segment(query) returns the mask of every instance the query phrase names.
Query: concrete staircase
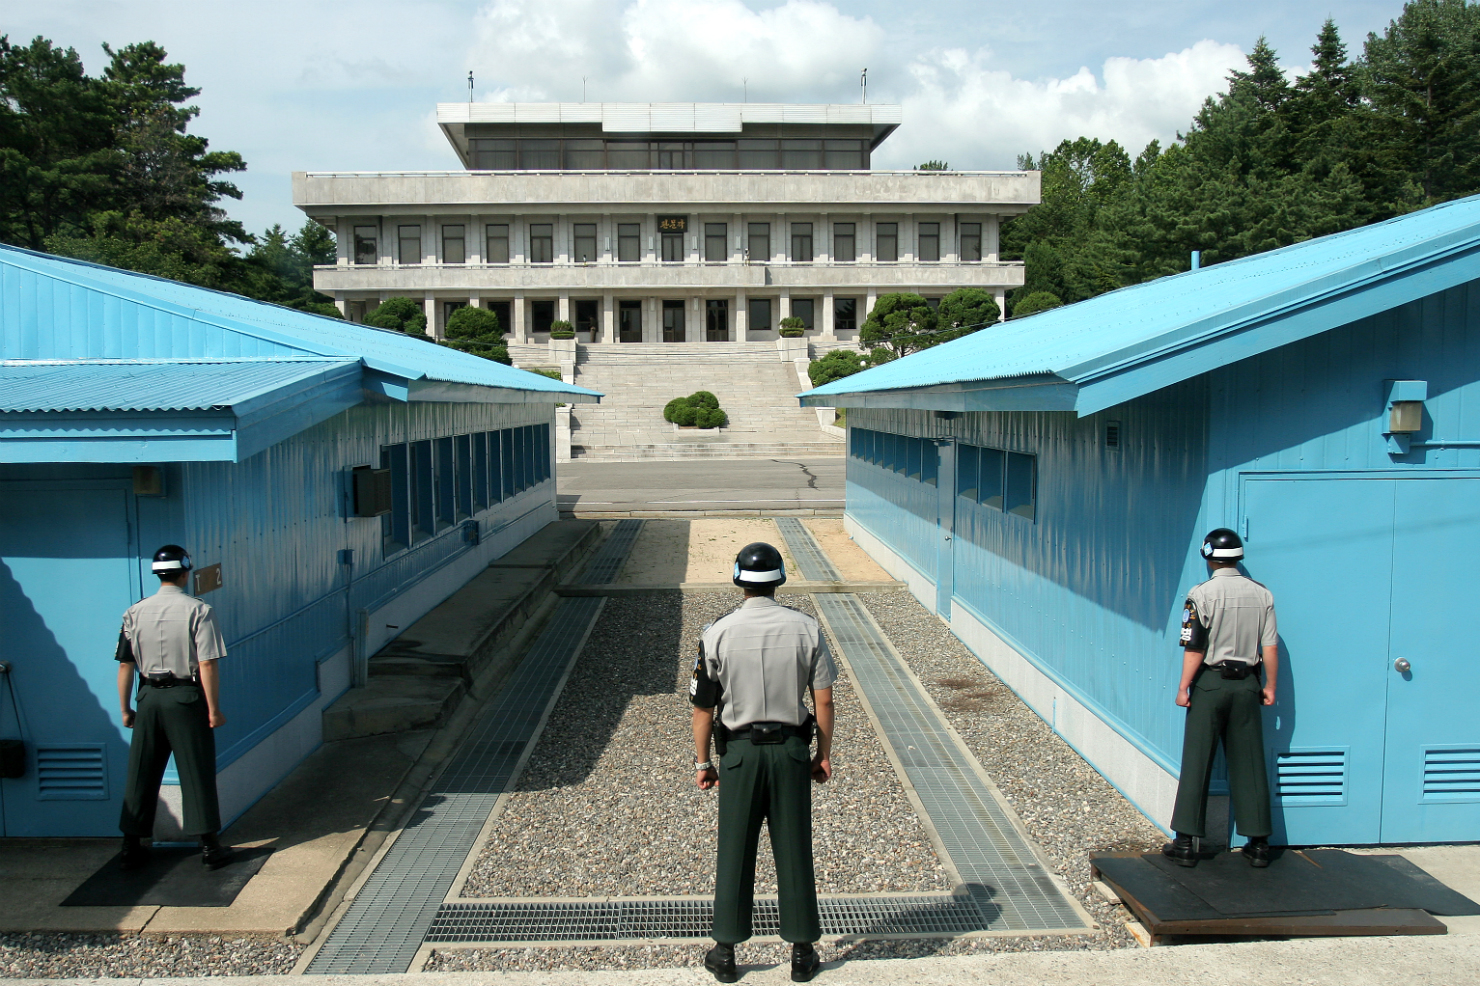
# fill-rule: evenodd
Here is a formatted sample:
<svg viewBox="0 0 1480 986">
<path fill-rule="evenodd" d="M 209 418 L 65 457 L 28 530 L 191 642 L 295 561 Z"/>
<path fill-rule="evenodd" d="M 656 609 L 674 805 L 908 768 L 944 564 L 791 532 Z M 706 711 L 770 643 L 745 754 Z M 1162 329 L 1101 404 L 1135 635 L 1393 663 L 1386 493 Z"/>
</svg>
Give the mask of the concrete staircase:
<svg viewBox="0 0 1480 986">
<path fill-rule="evenodd" d="M 579 404 L 572 407 L 572 458 L 618 460 L 623 459 L 717 457 L 830 456 L 843 454 L 843 441 L 820 430 L 815 411 L 799 407 L 795 396 L 801 389 L 794 364 L 781 362 L 773 343 L 701 344 L 635 344 L 581 348 L 576 364 L 575 384 L 605 393 L 601 405 Z M 719 431 L 677 430 L 662 417 L 667 401 L 700 390 L 714 392 L 730 420 Z"/>
</svg>

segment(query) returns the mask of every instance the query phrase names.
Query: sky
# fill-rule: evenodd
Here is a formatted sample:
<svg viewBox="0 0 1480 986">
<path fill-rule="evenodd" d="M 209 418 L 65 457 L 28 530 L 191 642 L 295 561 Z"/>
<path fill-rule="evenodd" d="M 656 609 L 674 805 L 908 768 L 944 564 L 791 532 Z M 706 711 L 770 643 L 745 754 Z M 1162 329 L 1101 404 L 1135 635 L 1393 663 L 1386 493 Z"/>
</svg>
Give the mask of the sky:
<svg viewBox="0 0 1480 986">
<path fill-rule="evenodd" d="M 868 101 L 903 105 L 903 125 L 874 155 L 874 168 L 907 168 L 937 158 L 957 169 L 1009 169 L 1019 157 L 1082 135 L 1117 140 L 1135 155 L 1149 140 L 1171 141 L 1263 35 L 1292 73 L 1307 68 L 1310 46 L 1326 17 L 1333 17 L 1354 54 L 1370 31 L 1381 32 L 1401 10 L 1401 0 L 1139 0 L 1115 3 L 1104 0 L 856 0 L 352 0 L 0 0 L 0 32 L 21 43 L 39 34 L 78 51 L 91 74 L 106 63 L 100 45 L 155 40 L 187 68 L 186 82 L 202 89 L 192 131 L 244 156 L 249 170 L 235 178 L 245 197 L 225 206 L 254 233 L 276 222 L 296 230 L 304 218 L 291 204 L 290 175 L 295 170 L 384 171 L 457 169 L 460 163 L 435 124 L 435 103 L 467 100 L 470 69 L 479 101 L 715 101 L 856 102 L 861 69 L 868 68 Z"/>
</svg>

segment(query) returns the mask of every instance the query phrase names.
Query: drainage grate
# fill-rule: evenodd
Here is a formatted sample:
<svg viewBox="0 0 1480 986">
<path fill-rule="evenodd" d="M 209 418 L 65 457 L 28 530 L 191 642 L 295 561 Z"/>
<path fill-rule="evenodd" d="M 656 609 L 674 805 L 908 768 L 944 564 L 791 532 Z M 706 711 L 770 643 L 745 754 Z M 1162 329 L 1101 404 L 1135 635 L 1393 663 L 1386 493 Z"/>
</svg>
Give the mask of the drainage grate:
<svg viewBox="0 0 1480 986">
<path fill-rule="evenodd" d="M 616 579 L 627 559 L 631 549 L 645 522 L 639 519 L 625 519 L 619 521 L 607 539 L 595 553 L 578 579 L 576 584 L 610 584 Z"/>
<path fill-rule="evenodd" d="M 1087 927 L 1085 920 L 1044 869 L 1002 806 L 976 771 L 974 761 L 950 733 L 918 683 L 905 669 L 862 604 L 851 594 L 817 594 L 812 596 L 866 701 L 877 718 L 887 743 L 892 747 L 953 865 L 978 901 L 992 931 L 1082 930 Z"/>
<path fill-rule="evenodd" d="M 430 943 L 486 943 L 602 941 L 708 938 L 712 927 L 712 900 L 707 898 L 680 898 L 664 900 L 455 902 L 443 905 L 425 940 Z M 995 908 L 970 894 L 891 897 L 842 897 L 818 899 L 824 935 L 883 937 L 945 937 L 988 930 Z M 756 936 L 774 936 L 780 933 L 776 898 L 756 898 L 753 913 L 753 931 Z"/>
<path fill-rule="evenodd" d="M 829 560 L 805 525 L 795 517 L 779 517 L 775 521 L 804 579 L 811 581 L 841 581 L 842 577 Z"/>
<path fill-rule="evenodd" d="M 406 972 L 497 800 L 512 783 L 524 750 L 535 741 L 545 714 L 557 698 L 567 674 L 596 621 L 605 600 L 601 597 L 563 598 L 498 698 L 481 712 L 470 733 L 306 970 L 308 974 L 369 974 Z"/>
</svg>

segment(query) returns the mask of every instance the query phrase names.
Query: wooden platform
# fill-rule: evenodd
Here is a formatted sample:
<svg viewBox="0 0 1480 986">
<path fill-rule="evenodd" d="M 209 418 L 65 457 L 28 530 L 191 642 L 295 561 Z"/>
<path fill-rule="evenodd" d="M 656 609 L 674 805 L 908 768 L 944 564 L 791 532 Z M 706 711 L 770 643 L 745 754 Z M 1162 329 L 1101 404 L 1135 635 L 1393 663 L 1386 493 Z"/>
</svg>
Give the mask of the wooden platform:
<svg viewBox="0 0 1480 986">
<path fill-rule="evenodd" d="M 1236 850 L 1204 859 L 1195 867 L 1181 867 L 1157 853 L 1109 853 L 1092 856 L 1093 876 L 1111 888 L 1151 936 L 1293 937 L 1446 934 L 1446 926 L 1432 915 L 1480 914 L 1480 907 L 1397 855 L 1357 855 L 1337 850 L 1293 850 L 1282 853 L 1266 869 L 1253 869 Z"/>
</svg>

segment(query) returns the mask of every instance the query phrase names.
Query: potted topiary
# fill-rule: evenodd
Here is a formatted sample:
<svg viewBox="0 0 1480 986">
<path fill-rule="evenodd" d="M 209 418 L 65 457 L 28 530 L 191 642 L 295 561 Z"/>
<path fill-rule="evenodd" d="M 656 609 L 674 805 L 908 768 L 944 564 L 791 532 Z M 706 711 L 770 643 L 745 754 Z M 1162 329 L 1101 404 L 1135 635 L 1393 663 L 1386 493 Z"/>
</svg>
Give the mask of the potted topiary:
<svg viewBox="0 0 1480 986">
<path fill-rule="evenodd" d="M 663 417 L 677 428 L 693 428 L 707 430 L 716 430 L 727 424 L 727 415 L 720 407 L 717 397 L 709 391 L 699 391 L 687 397 L 674 398 L 665 405 Z"/>
<path fill-rule="evenodd" d="M 804 338 L 806 327 L 802 319 L 795 316 L 790 316 L 781 320 L 779 324 L 779 337 L 776 344 L 782 361 L 792 362 L 808 359 L 808 344 Z"/>
<path fill-rule="evenodd" d="M 552 358 L 561 363 L 575 363 L 577 347 L 574 326 L 569 321 L 563 320 L 552 321 L 550 332 L 549 351 Z"/>
<path fill-rule="evenodd" d="M 575 338 L 575 329 L 571 322 L 564 320 L 558 320 L 551 323 L 550 338 L 554 339 L 567 340 Z"/>
</svg>

